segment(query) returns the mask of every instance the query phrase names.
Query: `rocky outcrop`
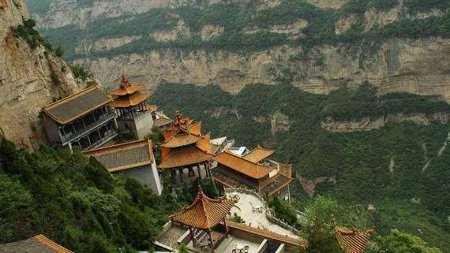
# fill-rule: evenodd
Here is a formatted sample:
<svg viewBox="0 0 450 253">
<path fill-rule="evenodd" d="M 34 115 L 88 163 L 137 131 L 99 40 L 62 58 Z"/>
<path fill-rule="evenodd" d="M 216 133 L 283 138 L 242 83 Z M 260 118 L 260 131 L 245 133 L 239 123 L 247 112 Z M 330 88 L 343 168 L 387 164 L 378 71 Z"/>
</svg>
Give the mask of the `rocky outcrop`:
<svg viewBox="0 0 450 253">
<path fill-rule="evenodd" d="M 25 5 L 22 0 L 5 0 L 6 5 L 0 8 L 0 113 L 0 131 L 4 136 L 17 144 L 27 147 L 31 147 L 32 141 L 42 135 L 40 131 L 39 116 L 42 107 L 58 98 L 66 95 L 76 89 L 77 85 L 73 76 L 65 62 L 49 53 L 42 47 L 31 49 L 29 45 L 23 40 L 14 36 L 11 31 L 11 27 L 16 27 L 24 22 L 22 17 L 27 18 L 28 14 Z"/>
<path fill-rule="evenodd" d="M 186 39 L 191 38 L 192 34 L 191 30 L 190 29 L 183 20 L 179 20 L 175 28 L 171 30 L 165 31 L 158 31 L 151 33 L 151 37 L 157 41 L 162 42 L 174 41 L 180 39 Z"/>
<path fill-rule="evenodd" d="M 300 177 L 298 178 L 301 185 L 307 196 L 311 198 L 314 197 L 316 185 L 327 182 L 331 183 L 336 184 L 336 177 L 334 176 L 327 177 L 325 176 L 323 177 L 318 177 L 311 180 L 308 180 L 308 179 L 304 177 Z"/>
<path fill-rule="evenodd" d="M 223 34 L 224 32 L 224 27 L 213 25 L 206 25 L 201 29 L 200 36 L 202 40 L 209 40 L 217 37 Z"/>
<path fill-rule="evenodd" d="M 290 129 L 292 124 L 288 116 L 284 114 L 279 111 L 277 111 L 270 115 L 271 129 L 272 135 L 275 136 L 275 134 L 284 132 L 288 132 Z"/>
<path fill-rule="evenodd" d="M 120 47 L 128 44 L 136 40 L 138 40 L 142 38 L 142 36 L 124 36 L 126 37 L 112 38 L 108 38 L 100 39 L 96 41 L 84 41 L 80 43 L 80 44 L 75 50 L 76 53 L 81 53 L 85 54 L 91 51 L 95 51 L 108 50 Z"/>
<path fill-rule="evenodd" d="M 302 30 L 306 28 L 308 26 L 308 22 L 304 19 L 300 19 L 290 24 L 284 24 L 274 25 L 270 27 L 267 29 L 261 29 L 257 27 L 245 27 L 243 30 L 244 33 L 249 34 L 253 34 L 264 31 L 269 32 L 281 34 L 286 34 L 291 39 L 297 39 L 300 37 Z"/>
<path fill-rule="evenodd" d="M 305 91 L 317 94 L 326 94 L 341 87 L 357 85 L 367 80 L 378 86 L 381 94 L 393 92 L 406 92 L 427 95 L 441 95 L 445 100 L 450 101 L 450 63 L 447 58 L 450 53 L 450 39 L 432 38 L 418 40 L 400 39 L 390 40 L 383 44 L 379 49 L 368 56 L 364 48 L 360 48 L 341 46 L 317 46 L 306 55 L 301 48 L 290 46 L 280 46 L 261 51 L 242 54 L 223 50 L 213 51 L 201 50 L 162 49 L 138 54 L 122 55 L 110 58 L 79 59 L 75 62 L 88 66 L 96 75 L 100 81 L 106 85 L 113 84 L 121 70 L 121 66 L 127 65 L 127 72 L 135 78 L 148 84 L 150 89 L 163 81 L 174 83 L 192 83 L 198 85 L 217 84 L 224 90 L 232 94 L 236 94 L 247 85 L 259 83 L 272 84 L 277 84 L 279 80 L 288 78 L 292 80 L 293 85 Z"/>
<path fill-rule="evenodd" d="M 446 113 L 437 113 L 429 115 L 421 113 L 409 115 L 401 114 L 390 114 L 384 117 L 373 119 L 367 117 L 357 121 L 335 121 L 330 118 L 326 120 L 321 122 L 321 127 L 326 130 L 332 132 L 341 133 L 363 131 L 368 131 L 381 128 L 391 123 L 395 123 L 410 122 L 420 125 L 428 125 L 432 123 L 436 123 L 445 124 L 449 122 L 450 118 L 450 114 Z"/>
</svg>

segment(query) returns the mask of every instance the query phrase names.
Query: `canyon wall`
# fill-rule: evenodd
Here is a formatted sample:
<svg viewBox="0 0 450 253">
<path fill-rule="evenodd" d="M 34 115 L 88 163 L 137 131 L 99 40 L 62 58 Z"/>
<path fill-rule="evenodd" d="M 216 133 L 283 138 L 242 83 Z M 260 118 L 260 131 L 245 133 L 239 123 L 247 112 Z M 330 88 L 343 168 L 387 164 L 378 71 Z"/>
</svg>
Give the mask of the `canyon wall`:
<svg viewBox="0 0 450 253">
<path fill-rule="evenodd" d="M 37 141 L 43 138 L 39 122 L 39 115 L 42 107 L 58 98 L 66 95 L 77 89 L 77 84 L 67 64 L 61 59 L 46 51 L 45 47 L 39 46 L 33 49 L 22 39 L 15 36 L 11 29 L 23 24 L 23 19 L 28 18 L 28 12 L 22 0 L 2 0 L 0 4 L 0 106 L 0 134 L 21 146 L 31 148 L 33 139 Z"/>
</svg>

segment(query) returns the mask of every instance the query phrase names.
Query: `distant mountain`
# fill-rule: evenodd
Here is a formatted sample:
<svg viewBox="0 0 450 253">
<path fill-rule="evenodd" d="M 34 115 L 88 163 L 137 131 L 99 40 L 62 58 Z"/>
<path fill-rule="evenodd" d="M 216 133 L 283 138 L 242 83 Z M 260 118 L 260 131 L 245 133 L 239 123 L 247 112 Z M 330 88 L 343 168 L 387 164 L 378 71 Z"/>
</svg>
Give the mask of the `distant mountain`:
<svg viewBox="0 0 450 253">
<path fill-rule="evenodd" d="M 151 88 L 164 81 L 175 83 L 192 83 L 196 85 L 216 84 L 229 93 L 236 94 L 247 85 L 256 83 L 275 84 L 288 79 L 297 87 L 308 92 L 326 94 L 341 87 L 358 85 L 367 80 L 379 87 L 380 93 L 401 92 L 441 96 L 448 101 L 450 97 L 450 66 L 446 60 L 450 54 L 450 25 L 449 2 L 441 0 L 426 1 L 416 0 L 334 0 L 330 1 L 312 0 L 275 1 L 261 0 L 249 1 L 132 0 L 128 1 L 110 0 L 86 0 L 82 1 L 64 0 L 30 1 L 30 5 L 34 16 L 42 31 L 54 44 L 65 48 L 67 59 L 88 66 L 105 85 L 113 85 L 123 68 L 133 78 L 146 83 Z"/>
</svg>

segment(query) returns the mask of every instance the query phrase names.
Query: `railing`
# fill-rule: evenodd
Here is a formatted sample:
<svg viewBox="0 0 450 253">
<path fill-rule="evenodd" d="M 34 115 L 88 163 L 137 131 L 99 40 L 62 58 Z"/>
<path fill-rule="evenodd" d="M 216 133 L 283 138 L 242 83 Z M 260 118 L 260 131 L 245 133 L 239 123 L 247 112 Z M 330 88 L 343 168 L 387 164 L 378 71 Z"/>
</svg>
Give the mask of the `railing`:
<svg viewBox="0 0 450 253">
<path fill-rule="evenodd" d="M 74 132 L 71 132 L 64 135 L 61 135 L 62 139 L 62 143 L 71 142 L 75 139 L 81 135 L 85 135 L 86 133 L 90 132 L 95 129 L 99 126 L 102 125 L 115 117 L 115 115 L 113 114 L 104 114 L 98 118 L 98 120 L 92 123 L 87 125 L 82 129 L 77 130 L 76 128 Z"/>
<path fill-rule="evenodd" d="M 113 138 L 117 135 L 117 132 L 116 132 L 112 130 L 108 130 L 106 135 L 97 141 L 98 142 L 93 143 L 88 147 L 85 149 L 90 149 L 98 147 L 102 145 Z"/>
<path fill-rule="evenodd" d="M 274 216 L 273 216 L 267 203 L 263 197 L 257 192 L 251 189 L 240 187 L 238 188 L 225 188 L 225 192 L 227 193 L 236 192 L 248 194 L 252 195 L 258 198 L 263 204 L 266 211 L 266 216 L 269 221 L 273 222 L 278 225 L 297 234 L 299 234 L 300 231 L 292 226 Z"/>
</svg>

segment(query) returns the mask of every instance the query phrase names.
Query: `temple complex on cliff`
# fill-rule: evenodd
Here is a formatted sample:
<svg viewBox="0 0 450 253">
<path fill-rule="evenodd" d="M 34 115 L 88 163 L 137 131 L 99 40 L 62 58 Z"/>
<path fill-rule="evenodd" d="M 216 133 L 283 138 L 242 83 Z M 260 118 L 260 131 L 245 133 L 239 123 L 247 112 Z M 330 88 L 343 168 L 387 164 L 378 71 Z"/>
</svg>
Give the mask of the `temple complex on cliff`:
<svg viewBox="0 0 450 253">
<path fill-rule="evenodd" d="M 120 84 L 118 89 L 111 92 L 114 99 L 110 105 L 116 111 L 119 133 L 130 134 L 136 139 L 143 139 L 151 134 L 153 124 L 152 107 L 147 106 L 147 101 L 151 95 L 142 91 L 144 84 L 133 85 L 124 75 L 122 75 Z"/>
<path fill-rule="evenodd" d="M 194 120 L 185 117 L 179 112 L 177 112 L 171 128 L 164 130 L 164 141 L 161 146 L 162 159 L 160 164 L 158 166 L 162 171 L 170 173 L 173 185 L 183 185 L 191 182 L 195 179 L 210 178 L 211 174 L 210 169 L 212 160 L 214 156 L 212 153 L 211 148 L 210 138 L 209 134 L 203 135 L 201 132 L 201 122 L 194 122 Z"/>
<path fill-rule="evenodd" d="M 81 150 L 87 150 L 98 147 L 113 139 L 117 134 L 117 128 L 116 117 L 108 105 L 112 100 L 110 96 L 102 89 L 98 85 L 93 85 L 44 107 L 43 110 L 43 124 L 47 134 L 50 144 L 54 146 L 60 146 L 67 147 L 71 150 L 78 148 Z"/>
<path fill-rule="evenodd" d="M 234 188 L 239 187 L 246 187 L 264 195 L 273 196 L 290 200 L 289 184 L 292 180 L 292 165 L 284 164 L 268 159 L 275 151 L 263 148 L 259 146 L 242 156 L 239 156 L 227 150 L 217 155 L 217 167 L 213 171 L 213 181 L 222 187 Z"/>
</svg>

